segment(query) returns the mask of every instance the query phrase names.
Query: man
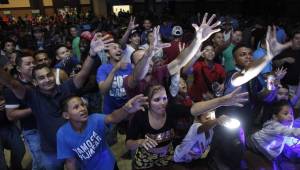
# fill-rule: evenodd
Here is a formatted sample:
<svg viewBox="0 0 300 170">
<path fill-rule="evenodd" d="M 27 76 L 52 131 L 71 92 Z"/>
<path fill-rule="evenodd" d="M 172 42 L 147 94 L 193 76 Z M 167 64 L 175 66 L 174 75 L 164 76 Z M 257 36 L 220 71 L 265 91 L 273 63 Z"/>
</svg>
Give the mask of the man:
<svg viewBox="0 0 300 170">
<path fill-rule="evenodd" d="M 2 67 L 8 63 L 9 61 L 9 55 L 15 51 L 16 46 L 14 41 L 10 39 L 5 39 L 7 40 L 4 40 L 1 47 L 0 56 L 0 67 Z"/>
<path fill-rule="evenodd" d="M 7 116 L 10 121 L 20 120 L 22 132 L 25 141 L 30 151 L 32 159 L 32 169 L 37 170 L 42 168 L 41 160 L 41 156 L 40 135 L 37 129 L 36 122 L 34 115 L 32 114 L 32 110 L 23 102 L 17 98 L 14 94 L 12 90 L 7 89 L 3 92 L 6 100 L 6 104 L 5 107 Z M 23 53 L 18 57 L 16 58 L 17 74 L 16 79 L 24 86 L 28 88 L 34 88 L 32 74 L 33 69 L 35 65 L 34 59 L 30 53 Z"/>
<path fill-rule="evenodd" d="M 282 66 L 285 68 L 287 68 L 287 72 L 286 76 L 282 79 L 283 84 L 287 84 L 289 87 L 289 91 L 292 96 L 295 94 L 299 81 L 300 75 L 300 29 L 298 28 L 293 32 L 292 37 L 291 43 L 291 47 L 282 52 L 281 54 L 276 57 L 274 61 L 274 65 L 278 67 Z M 299 108 L 299 103 L 297 103 L 296 108 Z"/>
<path fill-rule="evenodd" d="M 168 64 L 174 60 L 178 55 L 180 52 L 179 48 L 179 44 L 183 43 L 182 40 L 183 34 L 183 30 L 181 26 L 174 26 L 172 29 L 172 33 L 173 39 L 170 44 L 171 44 L 171 46 L 163 50 L 165 59 L 165 63 Z"/>
<path fill-rule="evenodd" d="M 51 42 L 47 40 L 44 30 L 40 27 L 36 27 L 32 29 L 33 37 L 33 42 L 28 42 L 29 46 L 29 48 L 36 51 L 37 50 L 48 50 L 46 51 L 51 52 L 52 48 L 52 46 Z"/>
<path fill-rule="evenodd" d="M 44 168 L 47 170 L 58 170 L 63 169 L 63 162 L 56 157 L 56 132 L 58 129 L 65 121 L 61 116 L 61 111 L 60 104 L 66 96 L 77 92 L 84 84 L 88 77 L 97 52 L 106 48 L 108 43 L 112 41 L 111 39 L 107 40 L 103 39 L 100 34 L 96 34 L 91 44 L 90 54 L 85 61 L 80 72 L 71 79 L 58 86 L 55 83 L 55 79 L 51 69 L 44 65 L 41 65 L 34 68 L 33 73 L 34 82 L 36 83 L 38 88 L 30 89 L 27 88 L 0 69 L 0 83 L 6 85 L 10 89 L 11 89 L 17 98 L 24 101 L 31 109 L 35 116 L 37 121 L 37 126 L 41 136 L 42 159 Z"/>
<path fill-rule="evenodd" d="M 135 17 L 131 17 L 126 31 L 122 37 L 120 41 L 121 49 L 125 51 L 123 51 L 123 56 L 124 56 L 122 60 L 127 63 L 131 63 L 131 56 L 134 51 L 137 50 L 140 45 L 140 33 L 134 28 L 138 27 L 138 24 L 135 24 Z M 127 40 L 130 43 L 128 44 L 127 45 Z"/>
<path fill-rule="evenodd" d="M 143 23 L 143 27 L 144 29 L 142 33 L 141 34 L 141 45 L 143 45 L 147 43 L 147 38 L 148 32 L 151 32 L 152 30 L 152 24 L 151 20 L 146 18 L 147 19 L 144 19 Z"/>
<path fill-rule="evenodd" d="M 233 169 L 240 169 L 241 158 L 243 154 L 244 132 L 247 134 L 251 133 L 253 126 L 253 121 L 255 117 L 255 112 L 259 109 L 258 104 L 259 99 L 263 99 L 263 96 L 259 93 L 261 89 L 260 85 L 256 77 L 267 64 L 279 53 L 284 49 L 288 47 L 288 44 L 281 44 L 277 41 L 276 37 L 276 33 L 275 26 L 272 30 L 269 26 L 266 39 L 267 47 L 267 52 L 265 56 L 257 61 L 253 62 L 252 57 L 252 49 L 242 45 L 236 46 L 233 50 L 233 55 L 235 60 L 236 66 L 235 70 L 227 74 L 227 77 L 225 81 L 225 95 L 228 94 L 234 90 L 239 86 L 241 86 L 243 92 L 249 92 L 249 102 L 245 104 L 244 108 L 228 107 L 223 107 L 218 110 L 217 115 L 226 114 L 238 118 L 241 122 L 241 124 L 243 131 L 233 131 L 229 133 L 224 129 L 216 129 L 215 134 L 216 139 L 214 144 L 215 148 L 214 152 L 216 155 L 220 154 L 221 158 L 225 162 Z M 224 136 L 221 139 L 219 136 L 224 133 L 228 133 L 225 139 Z"/>
<path fill-rule="evenodd" d="M 241 30 L 238 29 L 233 31 L 230 45 L 222 52 L 223 62 L 224 67 L 226 71 L 227 72 L 231 71 L 235 69 L 234 60 L 232 51 L 234 48 L 234 47 L 239 45 L 242 41 L 242 30 Z"/>
<path fill-rule="evenodd" d="M 6 149 L 10 151 L 10 170 L 22 170 L 22 160 L 24 156 L 25 152 L 25 149 L 24 144 L 20 136 L 19 130 L 15 125 L 14 123 L 8 120 L 6 115 L 5 108 L 5 101 L 2 93 L 3 91 L 3 87 L 0 83 L 0 169 L 3 170 L 8 170 L 8 169 L 5 158 L 4 149 Z"/>
</svg>

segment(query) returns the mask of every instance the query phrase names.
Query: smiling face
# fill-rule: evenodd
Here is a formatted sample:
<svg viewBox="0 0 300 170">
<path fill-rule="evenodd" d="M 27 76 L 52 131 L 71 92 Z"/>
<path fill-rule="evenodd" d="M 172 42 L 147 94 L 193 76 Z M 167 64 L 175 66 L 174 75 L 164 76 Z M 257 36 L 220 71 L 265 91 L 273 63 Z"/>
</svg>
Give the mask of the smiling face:
<svg viewBox="0 0 300 170">
<path fill-rule="evenodd" d="M 168 100 L 167 95 L 165 89 L 161 86 L 154 86 L 151 91 L 153 91 L 149 93 L 153 93 L 153 94 L 150 101 L 150 110 L 152 113 L 162 115 L 166 113 L 166 107 L 168 103 Z"/>
<path fill-rule="evenodd" d="M 88 110 L 85 104 L 80 97 L 73 97 L 67 101 L 66 106 L 67 104 L 66 109 L 63 115 L 64 115 L 64 118 L 69 119 L 74 122 L 80 122 L 82 123 L 87 121 L 88 119 Z"/>
<path fill-rule="evenodd" d="M 42 91 L 46 91 L 48 92 L 54 90 L 55 86 L 56 86 L 55 82 L 55 78 L 53 72 L 47 67 L 43 67 L 39 69 L 36 69 L 35 72 L 35 77 L 34 77 L 36 82 L 38 86 Z"/>
<path fill-rule="evenodd" d="M 131 35 L 129 39 L 130 44 L 132 44 L 138 46 L 140 45 L 140 35 L 138 33 L 134 33 L 136 34 Z"/>
<path fill-rule="evenodd" d="M 202 54 L 205 59 L 205 60 L 209 61 L 213 61 L 215 57 L 215 54 L 214 47 L 210 45 L 206 46 L 203 50 L 204 50 L 203 54 Z"/>
</svg>

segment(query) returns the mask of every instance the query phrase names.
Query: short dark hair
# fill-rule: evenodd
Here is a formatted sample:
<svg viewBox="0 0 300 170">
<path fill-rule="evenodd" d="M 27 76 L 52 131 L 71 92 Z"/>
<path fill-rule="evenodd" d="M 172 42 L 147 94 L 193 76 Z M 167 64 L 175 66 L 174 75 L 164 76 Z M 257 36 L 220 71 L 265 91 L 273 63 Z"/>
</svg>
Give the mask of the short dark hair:
<svg viewBox="0 0 300 170">
<path fill-rule="evenodd" d="M 64 47 L 68 49 L 68 47 L 64 44 L 58 44 L 55 48 L 55 53 L 57 53 L 57 50 L 61 48 L 62 47 Z"/>
<path fill-rule="evenodd" d="M 68 110 L 68 102 L 72 99 L 76 97 L 77 97 L 81 98 L 79 96 L 74 94 L 71 94 L 69 95 L 65 98 L 61 104 L 61 107 L 63 112 L 67 112 Z"/>
<path fill-rule="evenodd" d="M 272 104 L 271 111 L 273 112 L 270 112 L 274 115 L 277 115 L 281 110 L 283 106 L 290 106 L 289 101 L 287 100 L 280 100 L 275 102 Z"/>
<path fill-rule="evenodd" d="M 235 59 L 235 55 L 234 55 L 237 50 L 244 47 L 247 48 L 252 49 L 249 45 L 242 43 L 243 44 L 239 44 L 234 47 L 232 51 L 232 54 Z"/>
<path fill-rule="evenodd" d="M 40 69 L 46 68 L 50 70 L 51 72 L 51 70 L 48 66 L 44 64 L 40 64 L 40 65 L 35 66 L 32 72 L 33 77 L 36 79 L 36 71 L 38 70 L 42 70 Z"/>
<path fill-rule="evenodd" d="M 300 34 L 300 27 L 295 28 L 292 32 L 292 37 L 293 39 L 296 34 Z"/>
<path fill-rule="evenodd" d="M 26 51 L 20 52 L 21 51 L 16 51 L 16 55 L 17 54 L 15 61 L 17 67 L 18 65 L 20 68 L 21 64 L 22 66 L 23 58 L 28 57 L 33 57 L 32 53 L 30 51 Z"/>
<path fill-rule="evenodd" d="M 11 42 L 9 43 L 13 43 L 14 47 L 16 44 L 17 43 L 13 40 L 9 38 L 7 38 L 2 42 L 1 47 L 1 49 L 4 49 L 6 43 Z"/>
<path fill-rule="evenodd" d="M 47 55 L 49 58 L 48 53 L 46 50 L 39 50 L 35 52 L 33 56 L 36 57 L 36 55 L 43 53 L 47 54 Z"/>
</svg>

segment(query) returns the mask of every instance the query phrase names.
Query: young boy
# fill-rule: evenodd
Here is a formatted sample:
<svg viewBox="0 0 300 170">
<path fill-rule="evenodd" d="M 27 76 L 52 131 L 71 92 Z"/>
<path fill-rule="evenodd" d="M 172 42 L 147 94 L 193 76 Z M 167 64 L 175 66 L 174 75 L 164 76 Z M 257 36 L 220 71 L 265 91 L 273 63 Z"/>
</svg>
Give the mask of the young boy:
<svg viewBox="0 0 300 170">
<path fill-rule="evenodd" d="M 263 128 L 252 135 L 247 142 L 247 146 L 256 153 L 260 153 L 262 154 L 271 161 L 275 161 L 281 154 L 283 150 L 284 146 L 286 142 L 286 137 L 293 137 L 300 138 L 300 128 L 292 128 L 293 122 L 293 111 L 288 101 L 284 100 L 280 100 L 282 101 L 275 102 L 272 109 L 273 115 L 272 119 L 264 123 Z"/>
<path fill-rule="evenodd" d="M 63 117 L 70 120 L 60 128 L 57 133 L 57 155 L 58 159 L 63 159 L 68 170 L 75 170 L 77 160 L 79 161 L 82 170 L 101 170 L 99 169 L 111 170 L 118 169 L 114 157 L 107 144 L 105 138 L 105 131 L 106 125 L 113 123 L 118 123 L 129 115 L 139 110 L 143 109 L 143 105 L 147 103 L 147 98 L 142 95 L 138 95 L 131 99 L 121 108 L 108 115 L 102 114 L 93 114 L 89 116 L 87 108 L 85 104 L 80 97 L 74 96 L 68 98 L 63 104 Z"/>
<path fill-rule="evenodd" d="M 174 155 L 174 161 L 177 162 L 190 162 L 197 159 L 201 158 L 202 159 L 206 158 L 207 155 L 210 149 L 210 145 L 212 140 L 213 134 L 213 128 L 217 125 L 221 125 L 230 119 L 225 115 L 223 115 L 216 119 L 215 118 L 214 111 L 211 111 L 196 117 L 194 122 L 190 128 L 187 134 L 183 140 L 181 144 L 176 147 Z"/>
<path fill-rule="evenodd" d="M 72 55 L 69 49 L 64 45 L 58 45 L 56 49 L 56 58 L 58 62 L 55 64 L 54 68 L 58 68 L 64 70 L 69 76 L 75 74 L 80 70 L 81 66 L 79 61 L 76 56 L 72 56 Z"/>
</svg>

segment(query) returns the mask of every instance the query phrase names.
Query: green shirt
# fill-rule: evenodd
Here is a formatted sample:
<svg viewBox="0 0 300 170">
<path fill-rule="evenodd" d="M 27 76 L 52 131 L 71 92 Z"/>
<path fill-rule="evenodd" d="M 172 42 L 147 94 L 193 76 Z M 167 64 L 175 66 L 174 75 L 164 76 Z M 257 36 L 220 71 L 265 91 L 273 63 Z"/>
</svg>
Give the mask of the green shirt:
<svg viewBox="0 0 300 170">
<path fill-rule="evenodd" d="M 231 44 L 223 51 L 222 56 L 223 61 L 224 59 L 224 64 L 225 70 L 226 72 L 231 71 L 235 69 L 235 65 L 233 56 L 232 52 L 235 46 L 234 44 Z"/>
<path fill-rule="evenodd" d="M 80 60 L 81 62 L 81 55 L 79 46 L 80 42 L 80 36 L 79 38 L 78 36 L 74 38 L 72 42 L 72 49 L 73 55 L 77 55 L 76 56 L 79 62 Z"/>
</svg>

